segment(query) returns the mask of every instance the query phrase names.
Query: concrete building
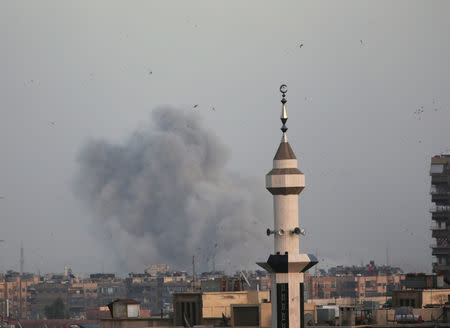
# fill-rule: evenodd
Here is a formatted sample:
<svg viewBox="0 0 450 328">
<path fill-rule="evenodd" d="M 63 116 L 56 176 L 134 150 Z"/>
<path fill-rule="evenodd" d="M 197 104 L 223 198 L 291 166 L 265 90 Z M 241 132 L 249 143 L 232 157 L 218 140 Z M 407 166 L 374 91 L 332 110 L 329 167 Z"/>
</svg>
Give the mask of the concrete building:
<svg viewBox="0 0 450 328">
<path fill-rule="evenodd" d="M 304 284 L 303 273 L 317 263 L 317 259 L 313 255 L 299 253 L 299 234 L 305 234 L 304 229 L 299 229 L 298 210 L 298 196 L 305 186 L 305 178 L 303 174 L 297 167 L 297 159 L 287 139 L 287 126 L 286 96 L 287 88 L 285 84 L 279 88 L 282 95 L 281 123 L 282 139 L 273 161 L 273 168 L 266 176 L 266 188 L 273 196 L 274 220 L 274 229 L 267 229 L 267 235 L 274 235 L 274 254 L 270 255 L 266 263 L 257 263 L 271 274 L 272 328 L 299 328 L 304 326 Z"/>
<path fill-rule="evenodd" d="M 68 285 L 64 284 L 49 282 L 42 282 L 30 286 L 30 306 L 31 310 L 30 317 L 34 319 L 40 319 L 45 318 L 45 307 L 51 305 L 56 299 L 60 298 L 63 300 L 65 309 L 69 308 L 67 307 L 68 292 Z"/>
<path fill-rule="evenodd" d="M 435 155 L 431 160 L 431 166 L 430 170 L 431 180 L 431 199 L 433 204 L 430 210 L 432 214 L 433 225 L 431 226 L 432 234 L 432 238 L 435 238 L 435 243 L 431 245 L 432 251 L 432 255 L 436 257 L 433 263 L 433 272 L 444 275 L 444 280 L 447 285 L 450 285 L 450 243 L 449 245 L 450 230 L 450 154 Z"/>
<path fill-rule="evenodd" d="M 112 318 L 138 318 L 140 311 L 140 304 L 138 301 L 131 299 L 118 299 L 108 304 L 108 305 Z"/>
<path fill-rule="evenodd" d="M 0 278 L 0 313 L 2 317 L 27 318 L 30 314 L 30 308 L 29 304 L 30 292 L 29 287 L 38 281 L 38 278 L 33 276 L 32 274 L 23 274 L 21 275 L 17 272 L 8 272 L 7 274 Z"/>
<path fill-rule="evenodd" d="M 229 292 L 215 292 L 193 293 L 188 293 L 174 294 L 173 300 L 174 312 L 174 325 L 183 325 L 183 314 L 185 313 L 190 322 L 195 325 L 213 324 L 222 322 L 222 315 L 229 319 L 232 315 L 232 305 L 252 305 L 258 309 L 261 303 L 268 303 L 270 298 L 269 291 L 231 291 Z M 267 322 L 270 324 L 270 320 Z"/>
<path fill-rule="evenodd" d="M 414 308 L 435 307 L 443 307 L 446 303 L 450 301 L 450 289 L 424 289 L 422 290 L 402 290 L 394 291 L 392 297 L 392 306 L 394 307 L 409 306 Z"/>
<path fill-rule="evenodd" d="M 101 328 L 138 328 L 160 326 L 185 326 L 185 317 L 189 324 L 194 326 L 221 327 L 247 327 L 270 328 L 272 320 L 272 307 L 269 301 L 270 297 L 270 291 L 260 291 L 251 290 L 247 291 L 207 292 L 174 293 L 173 300 L 174 315 L 172 319 L 155 316 L 148 318 L 116 317 L 101 319 Z M 305 312 L 315 323 L 317 319 L 317 307 L 313 304 L 305 304 Z"/>
</svg>

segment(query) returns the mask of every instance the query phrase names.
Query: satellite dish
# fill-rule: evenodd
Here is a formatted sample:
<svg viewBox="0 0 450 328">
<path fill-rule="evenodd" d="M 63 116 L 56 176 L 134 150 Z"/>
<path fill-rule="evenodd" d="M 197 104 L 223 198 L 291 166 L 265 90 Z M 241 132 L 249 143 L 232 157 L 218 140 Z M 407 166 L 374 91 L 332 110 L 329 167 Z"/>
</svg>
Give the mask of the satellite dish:
<svg viewBox="0 0 450 328">
<path fill-rule="evenodd" d="M 305 327 L 306 326 L 314 326 L 314 318 L 312 314 L 310 313 L 305 313 L 304 318 Z"/>
</svg>

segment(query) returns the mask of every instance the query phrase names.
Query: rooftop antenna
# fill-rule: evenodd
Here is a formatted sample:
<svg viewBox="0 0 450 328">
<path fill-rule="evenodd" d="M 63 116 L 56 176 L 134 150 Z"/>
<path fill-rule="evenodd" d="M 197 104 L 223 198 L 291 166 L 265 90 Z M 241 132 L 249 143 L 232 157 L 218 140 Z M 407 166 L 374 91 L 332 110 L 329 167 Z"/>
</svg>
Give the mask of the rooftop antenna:
<svg viewBox="0 0 450 328">
<path fill-rule="evenodd" d="M 251 285 L 243 271 L 242 270 L 240 271 L 241 281 L 245 282 L 248 286 L 250 289 Z M 243 288 L 243 283 L 242 285 L 242 290 Z"/>
<path fill-rule="evenodd" d="M 20 271 L 19 296 L 19 318 L 22 318 L 22 281 L 24 265 L 24 254 L 23 241 L 21 241 L 20 256 Z"/>
<path fill-rule="evenodd" d="M 386 265 L 388 268 L 389 264 L 389 247 L 386 247 Z"/>
<path fill-rule="evenodd" d="M 24 275 L 23 274 L 24 264 L 24 254 L 23 241 L 21 241 L 20 256 L 20 276 Z"/>
<path fill-rule="evenodd" d="M 315 277 L 316 277 L 320 276 L 318 274 L 318 267 L 316 264 L 315 269 Z M 319 259 L 318 250 L 317 248 L 316 251 L 316 258 Z"/>
<path fill-rule="evenodd" d="M 212 256 L 212 271 L 215 272 L 216 270 L 216 256 L 217 248 L 218 244 L 216 243 L 215 242 Z"/>
<path fill-rule="evenodd" d="M 193 272 L 192 277 L 193 282 L 197 281 L 196 280 L 195 271 L 195 256 L 196 255 L 192 256 L 192 268 Z"/>
</svg>

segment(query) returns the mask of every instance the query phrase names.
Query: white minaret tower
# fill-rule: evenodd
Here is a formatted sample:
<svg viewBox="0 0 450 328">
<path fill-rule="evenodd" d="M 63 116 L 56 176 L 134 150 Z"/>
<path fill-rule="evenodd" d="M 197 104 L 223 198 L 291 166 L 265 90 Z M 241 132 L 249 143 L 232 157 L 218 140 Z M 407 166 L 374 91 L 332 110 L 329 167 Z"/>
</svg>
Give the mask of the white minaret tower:
<svg viewBox="0 0 450 328">
<path fill-rule="evenodd" d="M 305 186 L 305 178 L 302 172 L 298 169 L 296 156 L 287 140 L 287 126 L 286 96 L 287 88 L 285 84 L 279 88 L 282 95 L 282 104 L 281 117 L 282 125 L 281 129 L 283 133 L 281 142 L 273 160 L 273 168 L 266 176 L 266 189 L 273 195 L 274 213 L 274 229 L 267 229 L 267 236 L 274 235 L 274 254 L 270 255 L 266 263 L 257 263 L 271 274 L 272 328 L 297 328 L 304 327 L 304 318 L 303 314 L 304 300 L 303 293 L 304 272 L 316 264 L 317 260 L 312 254 L 299 254 L 299 234 L 305 235 L 305 230 L 299 228 L 298 209 L 298 196 Z"/>
</svg>

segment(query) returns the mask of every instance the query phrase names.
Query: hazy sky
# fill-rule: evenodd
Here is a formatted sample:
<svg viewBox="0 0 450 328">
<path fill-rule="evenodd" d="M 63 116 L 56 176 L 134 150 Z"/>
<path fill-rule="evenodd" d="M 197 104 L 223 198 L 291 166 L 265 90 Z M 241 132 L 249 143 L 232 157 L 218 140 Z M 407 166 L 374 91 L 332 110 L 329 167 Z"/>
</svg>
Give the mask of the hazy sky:
<svg viewBox="0 0 450 328">
<path fill-rule="evenodd" d="M 450 149 L 450 1 L 181 1 L 36 1 L 2 0 L 0 4 L 0 197 L 0 240 L 0 271 L 19 268 L 20 240 L 25 244 L 25 271 L 62 271 L 66 262 L 76 272 L 143 270 L 143 266 L 124 267 L 117 264 L 115 251 L 104 242 L 105 235 L 94 223 L 94 215 L 74 195 L 74 180 L 79 169 L 77 158 L 83 146 L 92 138 L 120 144 L 138 128 L 149 123 L 151 110 L 160 105 L 170 105 L 183 111 L 193 111 L 193 104 L 199 104 L 196 113 L 230 151 L 228 170 L 259 179 L 264 190 L 264 175 L 271 169 L 273 156 L 281 136 L 279 116 L 280 104 L 279 84 L 288 83 L 288 138 L 299 160 L 300 169 L 305 173 L 307 186 L 300 196 L 300 225 L 309 232 L 301 241 L 301 251 L 319 253 L 322 267 L 338 264 L 358 264 L 372 260 L 384 264 L 388 247 L 390 264 L 398 265 L 409 271 L 431 271 L 430 196 L 429 164 L 431 156 Z M 271 195 L 266 191 L 260 202 L 271 203 Z M 271 247 L 260 250 L 263 258 L 271 251 Z M 267 227 L 261 224 L 261 239 Z"/>
</svg>

